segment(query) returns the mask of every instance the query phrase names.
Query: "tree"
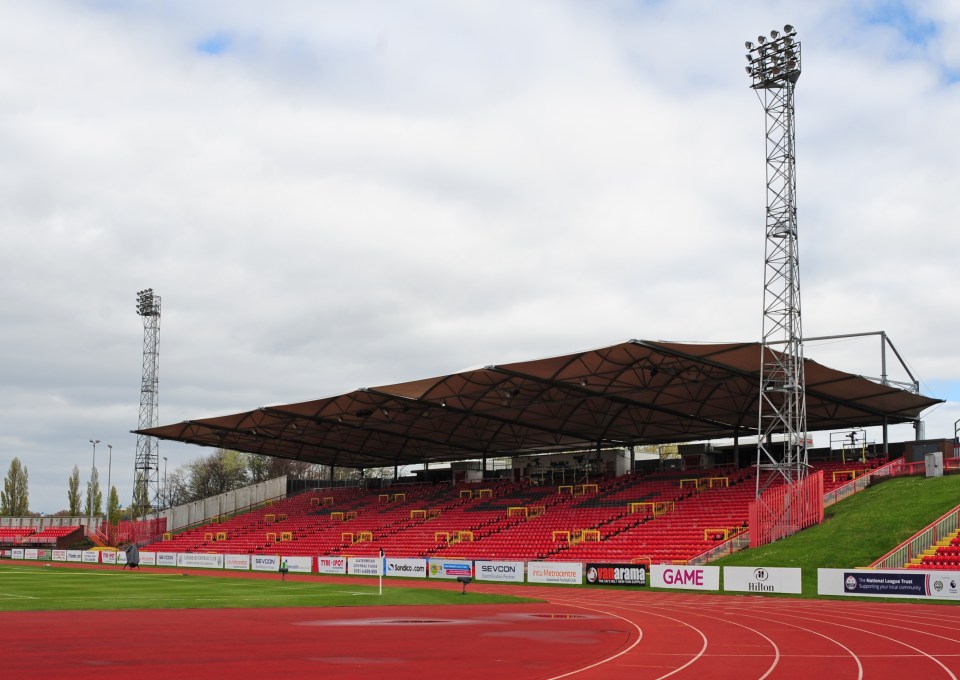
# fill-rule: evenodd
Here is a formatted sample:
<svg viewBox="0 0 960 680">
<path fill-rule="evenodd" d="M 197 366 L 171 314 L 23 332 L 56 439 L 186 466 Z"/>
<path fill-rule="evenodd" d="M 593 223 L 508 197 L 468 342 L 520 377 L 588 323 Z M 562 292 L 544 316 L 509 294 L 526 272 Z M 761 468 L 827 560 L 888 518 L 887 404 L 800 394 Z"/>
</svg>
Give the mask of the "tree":
<svg viewBox="0 0 960 680">
<path fill-rule="evenodd" d="M 98 470 L 94 467 L 91 474 L 90 482 L 88 483 L 86 501 L 84 512 L 87 516 L 100 516 L 102 513 L 103 494 L 99 484 Z"/>
<path fill-rule="evenodd" d="M 293 479 L 302 479 L 307 478 L 313 466 L 308 462 L 249 453 L 243 454 L 249 477 L 249 483 L 257 483 L 285 475 Z"/>
<path fill-rule="evenodd" d="M 314 471 L 314 466 L 309 463 L 219 448 L 214 454 L 193 461 L 172 471 L 166 478 L 164 492 L 164 507 L 171 507 L 192 502 L 241 488 L 248 485 L 285 475 L 294 479 L 308 478 Z M 135 492 L 135 506 L 138 497 Z"/>
<path fill-rule="evenodd" d="M 99 482 L 98 470 L 94 468 L 92 477 L 94 506 L 94 516 L 100 516 L 103 511 L 103 494 Z"/>
<path fill-rule="evenodd" d="M 23 466 L 18 458 L 14 458 L 11 462 L 7 475 L 4 481 L 4 488 L 0 495 L 0 515 L 15 516 L 26 516 L 29 512 L 28 489 L 28 470 Z"/>
<path fill-rule="evenodd" d="M 190 502 L 192 499 L 190 493 L 188 481 L 182 468 L 176 468 L 167 478 L 165 488 L 165 505 L 168 507 L 178 506 Z"/>
<path fill-rule="evenodd" d="M 118 493 L 115 486 L 111 486 L 110 493 L 109 493 L 107 510 L 108 514 L 108 523 L 115 524 L 120 519 L 120 505 Z"/>
<path fill-rule="evenodd" d="M 75 465 L 68 481 L 68 506 L 69 516 L 74 517 L 80 516 L 81 504 L 82 500 L 79 488 L 80 482 L 80 475 L 78 467 Z"/>
<path fill-rule="evenodd" d="M 239 452 L 219 448 L 215 453 L 207 458 L 200 458 L 187 466 L 190 474 L 190 485 L 191 495 L 193 499 L 205 498 L 243 487 L 248 484 L 249 478 L 244 458 Z"/>
<path fill-rule="evenodd" d="M 250 453 L 245 455 L 245 460 L 251 483 L 258 483 L 266 480 L 270 478 L 269 473 L 269 466 L 270 458 L 263 455 Z"/>
<path fill-rule="evenodd" d="M 132 517 L 144 517 L 150 513 L 152 509 L 146 482 L 142 472 L 138 471 L 134 486 L 133 501 L 131 507 Z"/>
</svg>

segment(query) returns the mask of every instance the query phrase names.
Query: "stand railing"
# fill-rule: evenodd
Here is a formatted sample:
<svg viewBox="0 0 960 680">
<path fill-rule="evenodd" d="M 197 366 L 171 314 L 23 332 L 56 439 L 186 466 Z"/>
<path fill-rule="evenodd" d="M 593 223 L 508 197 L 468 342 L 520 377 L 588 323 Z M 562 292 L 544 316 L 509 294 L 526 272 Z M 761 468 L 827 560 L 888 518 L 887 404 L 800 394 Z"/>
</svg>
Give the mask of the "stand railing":
<svg viewBox="0 0 960 680">
<path fill-rule="evenodd" d="M 749 547 L 750 543 L 750 535 L 749 531 L 745 531 L 697 555 L 688 561 L 688 564 L 696 566 L 704 565 L 712 561 L 739 551 Z"/>
<path fill-rule="evenodd" d="M 960 506 L 957 506 L 870 565 L 870 568 L 887 569 L 902 568 L 914 557 L 933 547 L 938 541 L 956 531 L 960 526 Z"/>
<path fill-rule="evenodd" d="M 910 463 L 904 464 L 902 474 L 909 475 L 922 475 L 926 474 L 926 461 Z M 956 471 L 960 470 L 960 457 L 955 457 L 943 460 L 944 469 L 944 473 L 951 471 Z"/>
<path fill-rule="evenodd" d="M 864 473 L 860 476 L 824 494 L 824 507 L 828 507 L 846 498 L 867 488 L 875 478 L 900 475 L 904 473 L 904 461 L 901 457 L 874 470 Z"/>
</svg>

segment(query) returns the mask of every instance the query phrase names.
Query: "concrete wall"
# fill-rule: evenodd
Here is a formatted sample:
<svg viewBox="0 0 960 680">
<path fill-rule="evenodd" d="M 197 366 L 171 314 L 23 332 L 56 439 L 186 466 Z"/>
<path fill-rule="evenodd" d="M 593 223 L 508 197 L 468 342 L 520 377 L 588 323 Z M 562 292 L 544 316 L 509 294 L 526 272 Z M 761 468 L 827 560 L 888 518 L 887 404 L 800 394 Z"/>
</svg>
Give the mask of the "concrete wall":
<svg viewBox="0 0 960 680">
<path fill-rule="evenodd" d="M 103 518 L 73 517 L 45 517 L 0 517 L 0 527 L 34 527 L 37 532 L 49 527 L 70 526 L 87 526 L 99 530 L 103 522 Z"/>
<path fill-rule="evenodd" d="M 270 499 L 286 497 L 287 479 L 285 475 L 270 480 L 215 496 L 171 508 L 158 515 L 167 519 L 167 531 L 173 531 L 192 524 L 201 523 L 219 515 L 227 514 L 246 509 Z"/>
</svg>

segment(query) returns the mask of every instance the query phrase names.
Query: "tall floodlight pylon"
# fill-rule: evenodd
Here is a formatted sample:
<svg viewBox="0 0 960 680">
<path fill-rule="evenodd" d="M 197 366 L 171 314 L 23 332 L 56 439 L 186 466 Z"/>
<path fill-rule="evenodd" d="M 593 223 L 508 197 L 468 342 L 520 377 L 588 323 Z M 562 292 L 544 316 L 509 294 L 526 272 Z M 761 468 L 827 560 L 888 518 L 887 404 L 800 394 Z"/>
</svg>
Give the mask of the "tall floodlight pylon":
<svg viewBox="0 0 960 680">
<path fill-rule="evenodd" d="M 156 427 L 158 423 L 158 349 L 161 311 L 161 297 L 150 288 L 137 292 L 137 314 L 142 318 L 144 331 L 141 391 L 138 430 Z M 160 500 L 159 469 L 159 447 L 157 439 L 138 433 L 135 464 L 134 490 L 132 508 L 133 515 L 142 517 L 159 508 Z"/>
<path fill-rule="evenodd" d="M 767 485 L 780 478 L 792 483 L 805 477 L 808 469 L 804 364 L 801 317 L 796 198 L 794 92 L 801 70 L 801 50 L 793 26 L 787 24 L 782 30 L 758 37 L 758 44 L 747 41 L 747 75 L 765 110 L 766 170 L 766 241 L 765 252 L 757 465 L 757 496 Z"/>
</svg>

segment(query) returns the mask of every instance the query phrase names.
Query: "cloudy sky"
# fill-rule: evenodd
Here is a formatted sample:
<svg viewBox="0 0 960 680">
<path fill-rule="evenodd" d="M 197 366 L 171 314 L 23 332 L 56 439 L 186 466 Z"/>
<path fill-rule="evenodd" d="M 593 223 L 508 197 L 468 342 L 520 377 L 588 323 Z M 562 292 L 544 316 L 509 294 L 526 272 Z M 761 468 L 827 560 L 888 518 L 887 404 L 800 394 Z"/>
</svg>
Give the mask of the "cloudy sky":
<svg viewBox="0 0 960 680">
<path fill-rule="evenodd" d="M 65 508 L 68 475 L 78 464 L 86 481 L 96 438 L 98 468 L 105 485 L 109 442 L 112 480 L 126 506 L 131 496 L 140 388 L 143 327 L 135 312 L 135 291 L 152 286 L 161 296 L 159 423 L 164 424 L 451 372 L 462 368 L 566 353 L 628 340 L 753 341 L 760 339 L 765 197 L 763 111 L 744 71 L 744 41 L 790 22 L 797 27 L 805 61 L 796 94 L 798 191 L 804 332 L 807 337 L 886 330 L 929 395 L 948 400 L 926 416 L 927 437 L 951 437 L 960 414 L 959 272 L 960 4 L 940 1 L 478 0 L 239 1 L 0 0 L 0 475 L 16 455 L 29 469 L 31 509 L 50 513 Z M 828 365 L 874 377 L 881 373 L 878 338 L 808 345 L 806 355 Z M 171 470 L 209 450 L 161 442 Z M 910 439 L 913 429 L 899 425 L 891 438 Z"/>
</svg>

